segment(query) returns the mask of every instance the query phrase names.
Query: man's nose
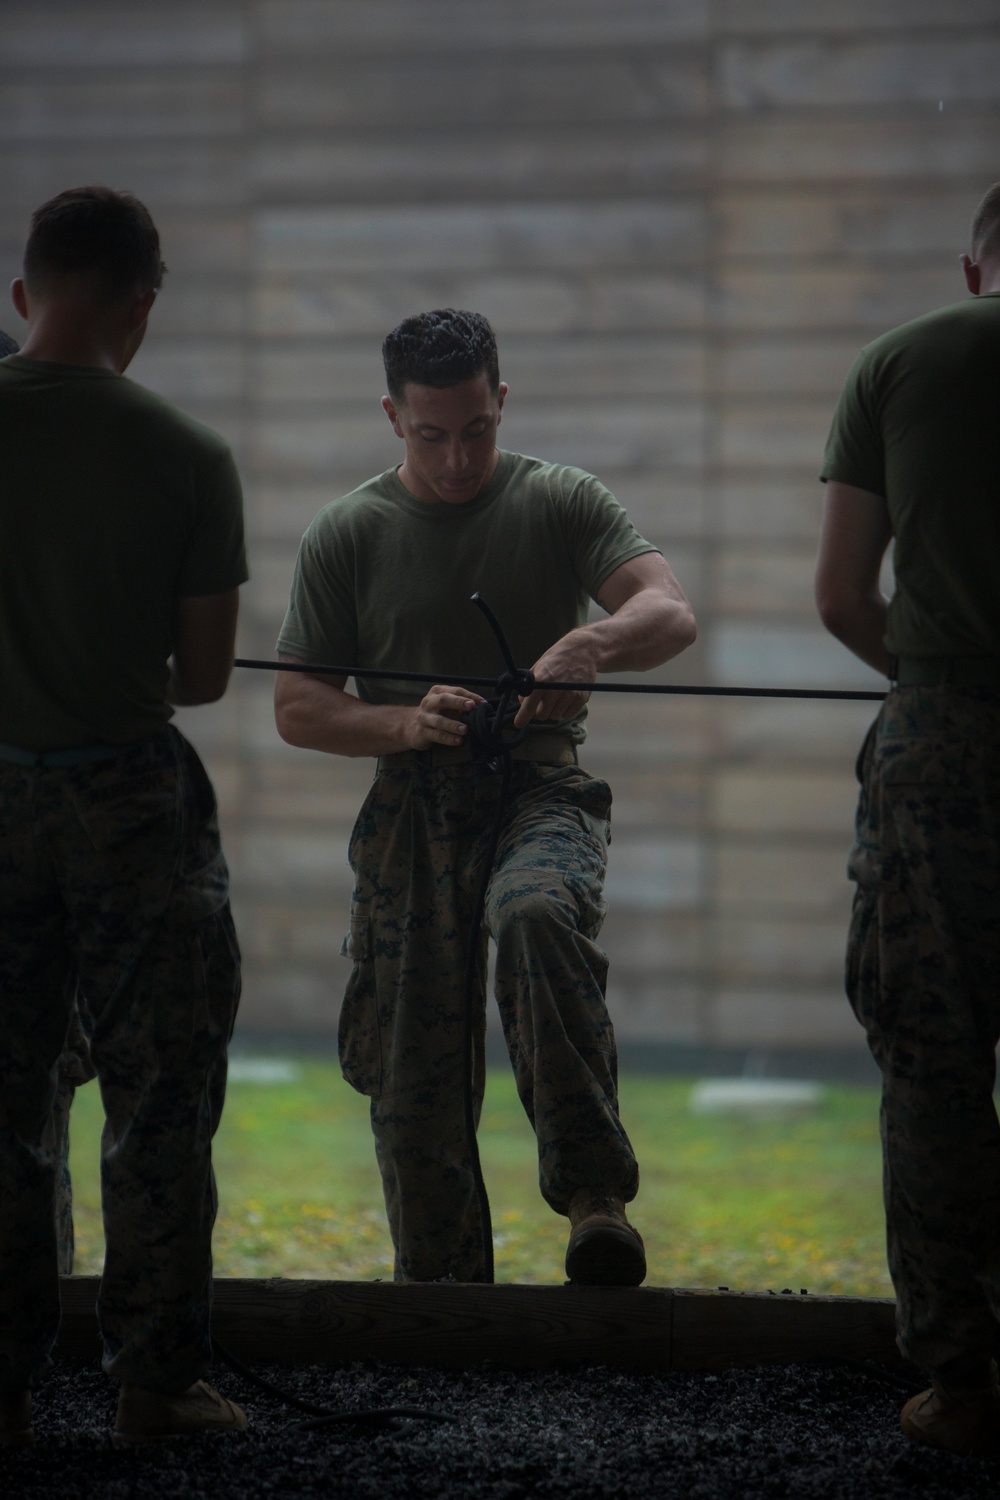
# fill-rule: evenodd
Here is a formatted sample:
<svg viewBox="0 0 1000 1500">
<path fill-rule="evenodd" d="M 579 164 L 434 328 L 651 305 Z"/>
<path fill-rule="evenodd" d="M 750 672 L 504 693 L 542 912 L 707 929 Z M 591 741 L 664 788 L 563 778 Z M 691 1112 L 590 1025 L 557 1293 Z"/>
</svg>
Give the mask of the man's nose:
<svg viewBox="0 0 1000 1500">
<path fill-rule="evenodd" d="M 468 465 L 468 455 L 463 443 L 456 440 L 449 445 L 447 457 L 447 464 L 449 469 L 460 474 Z"/>
</svg>

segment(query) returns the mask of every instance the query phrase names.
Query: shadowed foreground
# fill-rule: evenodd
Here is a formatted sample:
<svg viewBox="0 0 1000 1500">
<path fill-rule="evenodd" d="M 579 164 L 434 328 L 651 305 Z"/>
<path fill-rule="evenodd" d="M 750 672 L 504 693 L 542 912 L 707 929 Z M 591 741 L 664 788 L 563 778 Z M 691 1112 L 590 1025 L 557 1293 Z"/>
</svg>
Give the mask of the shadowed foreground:
<svg viewBox="0 0 1000 1500">
<path fill-rule="evenodd" d="M 336 1406 L 417 1405 L 458 1417 L 454 1427 L 417 1423 L 393 1434 L 345 1437 L 344 1431 L 297 1434 L 284 1431 L 296 1415 L 250 1389 L 240 1378 L 220 1369 L 214 1379 L 249 1411 L 250 1429 L 240 1438 L 209 1438 L 121 1452 L 110 1448 L 115 1390 L 93 1365 L 60 1365 L 36 1395 L 36 1449 L 0 1452 L 0 1492 L 13 1497 L 130 1497 L 315 1495 L 397 1500 L 475 1496 L 498 1500 L 532 1496 L 655 1497 L 737 1500 L 757 1496 L 841 1500 L 920 1496 L 932 1500 L 984 1500 L 997 1494 L 998 1466 L 914 1447 L 898 1432 L 898 1411 L 906 1390 L 896 1377 L 814 1365 L 750 1369 L 723 1375 L 628 1376 L 599 1367 L 568 1373 L 455 1372 L 358 1364 L 342 1369 L 259 1369 L 307 1399 Z"/>
</svg>

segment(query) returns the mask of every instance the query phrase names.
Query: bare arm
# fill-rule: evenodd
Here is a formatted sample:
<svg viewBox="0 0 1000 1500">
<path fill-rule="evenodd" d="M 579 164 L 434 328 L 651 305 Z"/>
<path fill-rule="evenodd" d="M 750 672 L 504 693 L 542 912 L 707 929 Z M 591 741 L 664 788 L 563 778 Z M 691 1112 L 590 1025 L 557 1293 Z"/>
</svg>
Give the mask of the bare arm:
<svg viewBox="0 0 1000 1500">
<path fill-rule="evenodd" d="M 351 756 L 373 756 L 403 750 L 424 749 L 434 744 L 459 745 L 468 732 L 460 717 L 483 698 L 472 690 L 433 686 L 418 707 L 368 704 L 344 690 L 346 679 L 300 673 L 278 673 L 275 686 L 275 714 L 279 735 L 292 745 Z M 551 679 L 590 681 L 598 671 L 648 667 L 670 658 L 692 642 L 696 633 L 692 611 L 667 564 L 659 554 L 647 554 L 619 567 L 600 590 L 600 602 L 613 616 L 569 633 L 537 662 L 535 672 L 544 664 Z M 517 721 L 537 716 L 529 708 L 538 701 L 544 707 L 537 717 L 571 717 L 589 694 L 536 694 L 523 702 Z M 558 714 L 545 706 L 552 702 L 570 705 Z"/>
<path fill-rule="evenodd" d="M 888 602 L 879 587 L 881 563 L 892 536 L 891 526 L 885 497 L 832 480 L 827 483 L 814 593 L 819 613 L 826 628 L 864 662 L 888 676 L 891 668 L 890 656 L 884 644 Z"/>
<path fill-rule="evenodd" d="M 458 745 L 467 734 L 467 726 L 456 721 L 482 698 L 473 692 L 446 686 L 432 686 L 418 707 L 370 704 L 345 691 L 346 679 L 297 673 L 276 673 L 275 694 L 275 718 L 280 737 L 295 746 L 350 756 L 374 756 L 406 750 L 422 750 L 433 744 Z M 296 657 L 282 655 L 281 660 L 296 661 Z"/>
<path fill-rule="evenodd" d="M 599 673 L 627 670 L 643 671 L 673 658 L 695 641 L 697 631 L 693 612 L 669 565 L 659 553 L 646 553 L 625 563 L 609 575 L 598 594 L 598 601 L 609 616 L 573 630 L 554 644 L 532 667 L 536 680 L 571 681 L 594 681 Z M 539 689 L 523 700 L 515 722 L 519 727 L 535 719 L 567 720 L 575 715 L 590 696 L 586 693 L 549 692 Z"/>
<path fill-rule="evenodd" d="M 232 671 L 239 597 L 238 588 L 221 594 L 182 597 L 177 601 L 173 649 L 167 693 L 167 701 L 177 706 L 203 704 L 216 701 L 224 695 Z"/>
</svg>

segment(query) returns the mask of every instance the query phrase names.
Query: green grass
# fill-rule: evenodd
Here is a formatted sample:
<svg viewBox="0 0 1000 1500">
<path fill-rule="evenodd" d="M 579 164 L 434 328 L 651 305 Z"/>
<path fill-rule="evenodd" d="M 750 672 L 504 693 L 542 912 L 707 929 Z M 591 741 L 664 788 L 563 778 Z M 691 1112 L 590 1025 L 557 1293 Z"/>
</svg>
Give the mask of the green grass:
<svg viewBox="0 0 1000 1500">
<path fill-rule="evenodd" d="M 691 1082 L 632 1075 L 621 1081 L 621 1109 L 642 1168 L 642 1187 L 630 1214 L 647 1241 L 649 1284 L 822 1292 L 891 1296 L 884 1261 L 876 1091 L 830 1088 L 820 1109 L 794 1120 L 756 1120 L 695 1116 L 688 1109 Z M 216 1270 L 220 1276 L 286 1276 L 328 1279 L 391 1279 L 391 1254 L 364 1100 L 343 1083 L 334 1065 L 312 1063 L 293 1084 L 268 1085 L 232 1082 L 214 1153 L 221 1206 L 214 1239 Z M 497 1280 L 561 1283 L 567 1223 L 552 1213 L 538 1193 L 533 1139 L 508 1074 L 491 1072 L 479 1141 L 495 1224 Z M 72 1143 L 78 1274 L 99 1271 L 103 1253 L 98 1181 L 100 1102 L 95 1084 L 79 1091 L 73 1110 Z"/>
</svg>

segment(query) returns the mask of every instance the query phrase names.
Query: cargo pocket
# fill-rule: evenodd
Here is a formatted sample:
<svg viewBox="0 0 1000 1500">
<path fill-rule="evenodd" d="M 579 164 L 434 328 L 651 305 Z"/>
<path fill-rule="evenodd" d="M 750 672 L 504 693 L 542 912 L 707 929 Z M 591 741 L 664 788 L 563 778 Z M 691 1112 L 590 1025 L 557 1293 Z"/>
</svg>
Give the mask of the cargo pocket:
<svg viewBox="0 0 1000 1500">
<path fill-rule="evenodd" d="M 954 739 L 927 736 L 898 738 L 884 737 L 878 747 L 876 763 L 882 786 L 918 785 L 923 786 L 960 787 L 966 783 L 966 765 L 970 748 L 967 744 Z"/>
<path fill-rule="evenodd" d="M 381 1041 L 378 1016 L 374 953 L 370 918 L 366 907 L 355 907 L 351 912 L 350 933 L 345 945 L 346 953 L 354 963 L 346 988 L 339 1021 L 338 1042 L 340 1063 L 344 1079 L 360 1093 L 376 1099 L 381 1093 L 383 1073 Z"/>
<path fill-rule="evenodd" d="M 995 750 L 988 743 L 931 735 L 886 742 L 881 748 L 880 774 L 887 819 L 891 817 L 901 850 L 902 870 L 909 886 L 920 891 L 924 910 L 948 911 L 949 921 L 969 934 L 968 940 L 976 945 L 975 930 L 988 934 L 996 930 L 996 895 L 1000 882 L 1000 795 L 997 788 Z"/>
<path fill-rule="evenodd" d="M 871 890 L 858 890 L 854 900 L 848 934 L 845 968 L 845 992 L 857 1019 L 870 1036 L 876 1028 L 876 1017 L 879 986 L 878 957 L 877 904 L 876 895 Z"/>
<path fill-rule="evenodd" d="M 131 843 L 136 845 L 139 865 L 146 868 L 161 847 L 175 844 L 178 836 L 177 787 L 176 776 L 171 767 L 131 778 L 116 777 L 91 789 L 79 789 L 73 796 L 76 814 L 94 850 L 100 854 L 112 850 L 116 853 Z"/>
<path fill-rule="evenodd" d="M 880 720 L 876 719 L 869 728 L 856 760 L 855 775 L 859 785 L 859 795 L 855 816 L 855 837 L 848 861 L 847 875 L 861 889 L 869 890 L 877 884 L 881 865 L 881 800 L 874 776 L 875 757 Z"/>
</svg>

